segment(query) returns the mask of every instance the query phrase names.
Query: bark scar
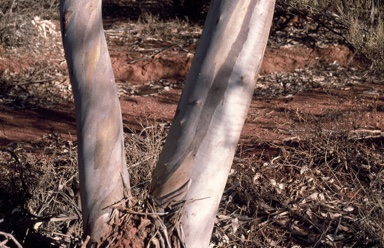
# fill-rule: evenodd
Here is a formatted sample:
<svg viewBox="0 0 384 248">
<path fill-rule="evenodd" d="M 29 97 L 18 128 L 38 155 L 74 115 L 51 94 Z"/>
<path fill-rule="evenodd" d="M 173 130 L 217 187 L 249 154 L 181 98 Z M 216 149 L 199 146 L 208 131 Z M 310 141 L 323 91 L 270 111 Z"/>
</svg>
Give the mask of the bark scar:
<svg viewBox="0 0 384 248">
<path fill-rule="evenodd" d="M 72 15 L 73 11 L 65 11 L 63 17 L 63 31 L 66 31 L 69 23 L 70 17 Z"/>
</svg>

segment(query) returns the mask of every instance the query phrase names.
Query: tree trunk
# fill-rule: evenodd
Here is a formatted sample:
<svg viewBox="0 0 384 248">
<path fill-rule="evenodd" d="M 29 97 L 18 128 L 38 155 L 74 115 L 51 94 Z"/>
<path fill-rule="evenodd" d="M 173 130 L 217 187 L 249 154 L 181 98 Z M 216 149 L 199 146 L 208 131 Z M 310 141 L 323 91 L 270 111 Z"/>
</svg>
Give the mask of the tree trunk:
<svg viewBox="0 0 384 248">
<path fill-rule="evenodd" d="M 214 0 L 211 4 L 207 19 L 204 28 L 186 84 L 169 134 L 157 165 L 154 171 L 151 184 L 151 193 L 161 208 L 183 206 L 184 210 L 181 220 L 181 226 L 185 235 L 185 243 L 187 247 L 208 247 L 218 206 L 225 186 L 238 141 L 252 97 L 258 73 L 264 54 L 272 19 L 275 1 L 271 0 L 244 0 L 240 1 L 226 0 Z"/>
<path fill-rule="evenodd" d="M 101 0 L 61 0 L 60 7 L 62 39 L 75 101 L 78 147 L 78 159 L 81 195 L 82 210 L 85 235 L 90 235 L 92 242 L 97 242 L 105 236 L 109 230 L 108 222 L 111 212 L 110 206 L 123 198 L 124 188 L 129 189 L 129 178 L 125 161 L 121 112 L 113 73 L 102 24 L 101 7 Z"/>
</svg>

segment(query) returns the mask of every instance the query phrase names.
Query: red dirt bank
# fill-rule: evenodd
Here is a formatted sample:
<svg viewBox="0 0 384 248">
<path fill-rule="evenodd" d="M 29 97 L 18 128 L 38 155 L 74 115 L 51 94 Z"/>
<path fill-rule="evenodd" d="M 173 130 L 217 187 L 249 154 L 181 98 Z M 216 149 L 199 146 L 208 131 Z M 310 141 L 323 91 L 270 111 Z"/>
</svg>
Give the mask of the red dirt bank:
<svg viewBox="0 0 384 248">
<path fill-rule="evenodd" d="M 362 97 L 360 88 L 351 87 L 348 91 L 330 92 L 319 90 L 297 94 L 289 98 L 279 97 L 267 100 L 263 99 L 254 99 L 251 106 L 248 119 L 243 131 L 243 137 L 266 139 L 279 139 L 293 135 L 288 131 L 290 126 L 294 124 L 284 111 L 292 111 L 296 109 L 318 114 L 342 108 L 354 108 L 354 98 Z M 124 47 L 118 46 L 111 46 L 110 52 L 117 82 L 120 88 L 135 87 L 141 90 L 146 87 L 151 89 L 151 83 L 161 79 L 173 82 L 184 80 L 192 61 L 192 54 L 182 50 L 170 49 L 151 57 L 138 58 L 138 53 L 127 53 Z M 0 115 L 1 128 L 0 133 L 0 145 L 6 145 L 11 142 L 39 139 L 43 135 L 50 133 L 56 133 L 75 140 L 75 121 L 73 104 L 60 104 L 50 109 L 40 108 L 15 108 L 2 104 Z M 358 66 L 358 62 L 354 59 L 351 51 L 346 47 L 333 45 L 324 48 L 310 49 L 304 46 L 272 48 L 267 49 L 261 71 L 263 75 L 279 72 L 293 72 L 298 69 L 314 67 L 320 64 L 336 63 L 342 66 Z M 150 90 L 149 94 L 143 93 L 127 95 L 121 94 L 121 103 L 125 128 L 139 128 L 137 121 L 141 119 L 154 119 L 160 121 L 171 121 L 182 89 L 178 87 L 161 87 L 156 91 Z M 12 60 L 3 58 L 0 68 L 0 72 L 20 72 L 37 63 L 29 59 Z M 372 121 L 365 125 L 371 128 L 383 128 L 379 121 L 383 113 L 370 113 Z M 366 90 L 372 89 L 378 91 L 377 85 L 365 85 Z M 65 63 L 62 67 L 65 71 Z"/>
</svg>

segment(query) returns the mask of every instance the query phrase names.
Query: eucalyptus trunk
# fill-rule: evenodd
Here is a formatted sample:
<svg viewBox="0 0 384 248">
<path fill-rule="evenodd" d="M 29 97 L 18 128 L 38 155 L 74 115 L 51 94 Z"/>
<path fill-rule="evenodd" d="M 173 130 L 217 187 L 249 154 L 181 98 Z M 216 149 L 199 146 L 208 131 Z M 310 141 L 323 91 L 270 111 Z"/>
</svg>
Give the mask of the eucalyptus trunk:
<svg viewBox="0 0 384 248">
<path fill-rule="evenodd" d="M 275 4 L 275 0 L 213 0 L 208 14 L 191 69 L 168 136 L 165 145 L 153 174 L 151 185 L 151 193 L 160 207 L 167 209 L 174 209 L 178 206 L 182 206 L 183 211 L 178 235 L 185 241 L 186 247 L 208 247 L 212 232 L 216 214 L 228 176 L 242 128 L 244 124 L 252 97 L 260 66 L 264 55 L 272 19 Z"/>
<path fill-rule="evenodd" d="M 275 0 L 212 0 L 209 12 L 204 29 L 184 91 L 176 112 L 173 124 L 158 163 L 154 171 L 151 184 L 151 193 L 160 207 L 170 209 L 179 207 L 182 211 L 181 223 L 178 234 L 187 247 L 208 247 L 216 213 L 232 162 L 238 141 L 252 97 L 254 88 L 266 45 L 272 18 Z M 99 242 L 109 231 L 108 221 L 112 210 L 110 206 L 123 198 L 125 192 L 129 193 L 129 179 L 125 161 L 121 113 L 114 77 L 102 26 L 101 9 L 101 0 L 61 0 L 60 8 L 63 43 L 75 101 L 78 142 L 78 157 L 83 218 L 85 234 L 90 235 L 93 242 Z"/>
<path fill-rule="evenodd" d="M 125 189 L 129 189 L 129 178 L 125 160 L 121 111 L 112 68 L 102 25 L 101 0 L 60 0 L 60 11 L 62 39 L 75 101 L 76 118 L 78 145 L 78 159 L 81 199 L 84 228 L 84 233 L 90 236 L 92 242 L 98 242 L 108 233 L 110 227 L 107 223 L 110 217 L 112 209 L 110 206 L 123 198 Z"/>
</svg>

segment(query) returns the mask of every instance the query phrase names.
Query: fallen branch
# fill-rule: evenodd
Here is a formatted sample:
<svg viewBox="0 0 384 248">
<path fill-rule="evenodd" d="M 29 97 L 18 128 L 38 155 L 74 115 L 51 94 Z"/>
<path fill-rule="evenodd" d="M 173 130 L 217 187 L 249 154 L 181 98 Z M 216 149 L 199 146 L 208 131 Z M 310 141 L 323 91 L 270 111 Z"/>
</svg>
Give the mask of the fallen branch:
<svg viewBox="0 0 384 248">
<path fill-rule="evenodd" d="M 22 248 L 22 245 L 15 239 L 13 235 L 8 233 L 2 232 L 0 230 L 0 235 L 2 235 L 8 239 L 9 241 L 9 239 L 13 241 L 15 245 L 19 248 Z M 1 243 L 1 247 L 3 247 L 4 244 Z"/>
</svg>

